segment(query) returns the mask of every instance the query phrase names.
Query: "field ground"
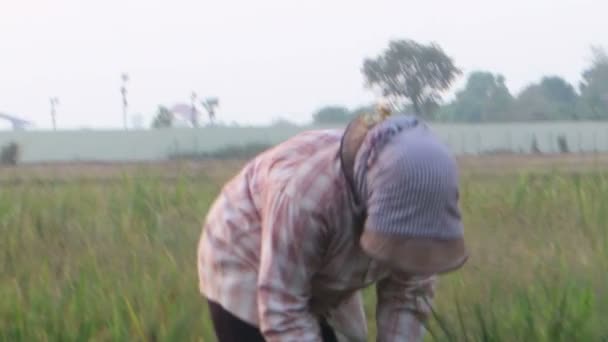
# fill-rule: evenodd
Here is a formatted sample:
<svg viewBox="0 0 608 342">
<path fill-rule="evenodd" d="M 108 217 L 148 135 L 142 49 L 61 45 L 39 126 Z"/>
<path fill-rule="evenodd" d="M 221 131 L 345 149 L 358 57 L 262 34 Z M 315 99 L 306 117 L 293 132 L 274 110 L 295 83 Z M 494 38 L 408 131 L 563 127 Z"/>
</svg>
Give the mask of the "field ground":
<svg viewBox="0 0 608 342">
<path fill-rule="evenodd" d="M 174 161 L 152 162 L 76 162 L 54 163 L 36 163 L 20 165 L 16 167 L 0 167 L 0 182 L 10 183 L 31 180 L 45 181 L 50 180 L 59 181 L 119 179 L 134 174 L 150 174 L 164 178 L 173 179 L 177 177 L 204 177 L 220 181 L 233 174 L 244 164 L 244 160 L 207 160 L 203 161 Z M 608 153 L 596 154 L 540 155 L 520 155 L 514 154 L 474 156 L 462 156 L 458 159 L 464 174 L 482 174 L 495 175 L 531 171 L 539 171 L 543 172 L 554 170 L 565 172 L 595 170 L 608 170 Z"/>
<path fill-rule="evenodd" d="M 205 307 L 197 291 L 195 260 L 196 245 L 205 212 L 224 181 L 235 173 L 244 161 L 208 161 L 198 162 L 139 164 L 115 164 L 97 163 L 29 165 L 0 169 L 0 341 L 214 341 Z M 608 155 L 569 156 L 493 156 L 460 158 L 463 172 L 461 202 L 471 259 L 461 271 L 441 278 L 436 301 L 437 319 L 432 320 L 427 340 L 454 341 L 608 341 L 608 190 Z M 373 289 L 366 289 L 371 342 L 375 332 Z"/>
</svg>

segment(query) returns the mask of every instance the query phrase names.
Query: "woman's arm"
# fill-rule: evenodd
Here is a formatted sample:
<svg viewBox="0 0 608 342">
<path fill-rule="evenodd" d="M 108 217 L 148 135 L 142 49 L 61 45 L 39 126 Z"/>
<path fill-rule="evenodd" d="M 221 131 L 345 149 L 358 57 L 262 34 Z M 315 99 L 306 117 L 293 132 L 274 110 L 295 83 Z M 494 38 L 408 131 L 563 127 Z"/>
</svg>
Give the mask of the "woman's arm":
<svg viewBox="0 0 608 342">
<path fill-rule="evenodd" d="M 434 297 L 434 290 L 436 282 L 436 276 L 422 277 L 415 277 L 402 274 L 394 274 L 388 278 L 384 279 L 377 284 L 377 334 L 379 342 L 400 341 L 414 341 L 418 342 L 423 340 L 424 327 L 422 322 L 427 320 L 431 309 L 427 303 L 430 305 Z"/>
</svg>

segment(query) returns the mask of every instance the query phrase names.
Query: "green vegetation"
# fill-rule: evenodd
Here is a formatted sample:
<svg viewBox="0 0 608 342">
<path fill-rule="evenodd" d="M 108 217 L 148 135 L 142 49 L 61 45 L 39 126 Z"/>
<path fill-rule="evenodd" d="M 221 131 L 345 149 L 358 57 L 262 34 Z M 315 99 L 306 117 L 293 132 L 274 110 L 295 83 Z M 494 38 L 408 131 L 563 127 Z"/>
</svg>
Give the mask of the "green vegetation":
<svg viewBox="0 0 608 342">
<path fill-rule="evenodd" d="M 5 165 L 15 165 L 18 163 L 19 159 L 20 148 L 18 144 L 12 141 L 8 144 L 0 149 L 0 164 Z"/>
<path fill-rule="evenodd" d="M 253 144 L 228 145 L 211 152 L 192 153 L 170 154 L 167 159 L 174 160 L 225 160 L 244 159 L 248 159 L 271 148 L 274 145 L 259 143 L 251 143 Z"/>
<path fill-rule="evenodd" d="M 236 169 L 227 167 L 221 179 L 211 177 L 200 171 L 196 178 L 184 177 L 174 181 L 162 181 L 153 171 L 132 173 L 113 182 L 103 184 L 79 181 L 57 184 L 3 185 L 0 195 L 0 341 L 213 341 L 206 309 L 197 289 L 196 246 L 205 212 L 225 179 Z M 608 293 L 606 288 L 608 267 L 608 173 L 577 173 L 553 172 L 515 175 L 470 175 L 465 172 L 462 183 L 462 208 L 472 257 L 463 271 L 440 278 L 436 310 L 441 320 L 431 320 L 431 330 L 439 341 L 597 341 L 608 338 Z M 373 292 L 367 289 L 370 330 L 375 333 L 373 315 Z"/>
<path fill-rule="evenodd" d="M 169 128 L 173 126 L 174 120 L 172 113 L 164 106 L 158 106 L 157 112 L 152 124 L 152 127 L 156 129 Z"/>
<path fill-rule="evenodd" d="M 471 70 L 462 89 L 456 90 L 454 99 L 446 103 L 441 103 L 442 96 L 462 72 L 436 43 L 425 46 L 410 40 L 398 40 L 389 42 L 388 48 L 380 55 L 374 59 L 363 59 L 362 73 L 367 87 L 377 89 L 393 103 L 397 110 L 421 115 L 428 120 L 444 122 L 506 122 L 598 120 L 608 120 L 608 53 L 600 47 L 591 47 L 591 62 L 581 73 L 581 79 L 578 90 L 561 77 L 556 75 L 543 76 L 538 82 L 531 83 L 517 93 L 511 93 L 506 84 L 506 76 L 486 70 Z M 336 105 L 331 105 L 320 109 L 312 115 L 314 123 L 339 122 L 346 122 L 359 112 Z"/>
<path fill-rule="evenodd" d="M 364 59 L 362 71 L 368 87 L 380 89 L 382 93 L 398 105 L 409 102 L 412 111 L 416 114 L 431 118 L 433 113 L 439 105 L 440 93 L 448 89 L 457 76 L 461 75 L 461 70 L 454 65 L 452 58 L 445 54 L 443 50 L 436 44 L 423 45 L 411 40 L 394 40 L 389 43 L 387 48 L 377 57 Z"/>
<path fill-rule="evenodd" d="M 462 204 L 470 245 L 473 253 L 471 261 L 462 272 L 449 275 L 440 284 L 437 310 L 444 321 L 445 334 L 437 323 L 433 325 L 435 334 L 443 340 L 502 341 L 598 341 L 608 339 L 608 329 L 604 323 L 608 317 L 608 295 L 606 291 L 608 263 L 608 233 L 606 229 L 608 220 L 608 174 L 561 174 L 555 173 L 522 175 L 517 178 L 495 177 L 464 181 Z"/>
</svg>

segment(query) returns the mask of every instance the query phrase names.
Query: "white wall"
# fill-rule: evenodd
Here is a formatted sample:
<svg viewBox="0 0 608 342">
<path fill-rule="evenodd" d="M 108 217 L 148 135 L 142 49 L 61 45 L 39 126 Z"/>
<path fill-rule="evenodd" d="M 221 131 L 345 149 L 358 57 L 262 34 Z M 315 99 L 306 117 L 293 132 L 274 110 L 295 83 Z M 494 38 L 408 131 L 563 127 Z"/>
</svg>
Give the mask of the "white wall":
<svg viewBox="0 0 608 342">
<path fill-rule="evenodd" d="M 179 128 L 163 130 L 117 131 L 8 131 L 0 132 L 0 145 L 4 146 L 12 140 L 21 145 L 23 162 L 85 160 L 119 161 L 132 160 L 157 160 L 166 158 L 170 153 L 201 152 L 210 151 L 227 145 L 255 143 L 276 144 L 305 129 L 329 128 L 331 127 L 287 127 L 207 127 L 195 129 L 187 128 Z M 558 134 L 566 134 L 570 149 L 574 151 L 608 151 L 608 123 L 587 122 L 583 123 L 558 122 L 553 123 L 483 124 L 432 124 L 433 128 L 457 154 L 474 154 L 495 149 L 530 152 L 532 137 L 536 136 L 540 149 L 545 152 L 558 152 L 557 139 Z"/>
</svg>

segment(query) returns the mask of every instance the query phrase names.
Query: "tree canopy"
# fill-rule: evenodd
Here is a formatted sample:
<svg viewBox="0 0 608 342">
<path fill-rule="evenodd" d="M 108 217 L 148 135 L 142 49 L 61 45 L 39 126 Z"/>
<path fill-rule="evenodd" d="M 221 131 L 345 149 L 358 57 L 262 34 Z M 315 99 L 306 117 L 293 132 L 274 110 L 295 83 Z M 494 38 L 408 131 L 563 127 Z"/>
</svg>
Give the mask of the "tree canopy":
<svg viewBox="0 0 608 342">
<path fill-rule="evenodd" d="M 313 121 L 318 124 L 323 124 L 342 123 L 348 121 L 351 116 L 349 109 L 343 106 L 331 105 L 322 108 L 316 111 L 313 115 Z"/>
<path fill-rule="evenodd" d="M 584 70 L 582 74 L 582 80 L 579 86 L 581 97 L 581 101 L 579 109 L 585 117 L 591 119 L 608 119 L 608 55 L 604 49 L 593 46 L 592 51 L 593 57 L 591 65 L 588 69 Z"/>
<path fill-rule="evenodd" d="M 364 60 L 362 70 L 368 87 L 380 89 L 382 93 L 399 107 L 409 102 L 416 114 L 431 117 L 435 109 L 437 109 L 441 98 L 440 92 L 448 89 L 456 77 L 461 74 L 460 69 L 455 66 L 451 58 L 435 43 L 424 45 L 411 40 L 397 40 L 389 42 L 387 49 L 375 58 L 368 58 Z"/>
<path fill-rule="evenodd" d="M 168 128 L 173 126 L 173 116 L 172 114 L 166 107 L 162 106 L 158 106 L 157 112 L 151 127 L 158 129 L 164 128 Z"/>
<path fill-rule="evenodd" d="M 579 118 L 576 109 L 578 96 L 572 86 L 562 78 L 557 76 L 543 77 L 539 83 L 529 85 L 518 95 L 514 118 L 520 121 L 551 120 L 570 120 Z"/>
<path fill-rule="evenodd" d="M 505 84 L 505 78 L 501 75 L 496 75 L 486 71 L 475 71 L 470 74 L 464 88 L 456 93 L 455 99 L 447 106 L 443 112 L 443 118 L 452 121 L 478 122 L 483 121 L 499 121 L 508 118 L 510 110 L 514 100 Z"/>
<path fill-rule="evenodd" d="M 390 41 L 387 48 L 374 58 L 364 58 L 362 71 L 366 87 L 378 89 L 394 106 L 395 111 L 414 112 L 428 119 L 449 122 L 494 122 L 554 120 L 608 120 L 608 53 L 603 48 L 591 47 L 592 57 L 590 63 L 581 73 L 581 80 L 577 88 L 558 75 L 547 75 L 527 85 L 517 93 L 510 93 L 505 75 L 486 70 L 473 70 L 468 73 L 465 85 L 454 93 L 454 97 L 449 103 L 441 103 L 441 92 L 448 90 L 452 82 L 462 72 L 437 44 L 423 45 L 411 40 Z M 363 112 L 373 110 L 373 106 L 364 106 L 349 111 L 345 106 L 333 105 L 321 109 L 314 114 L 315 123 L 332 123 L 345 122 Z"/>
</svg>

